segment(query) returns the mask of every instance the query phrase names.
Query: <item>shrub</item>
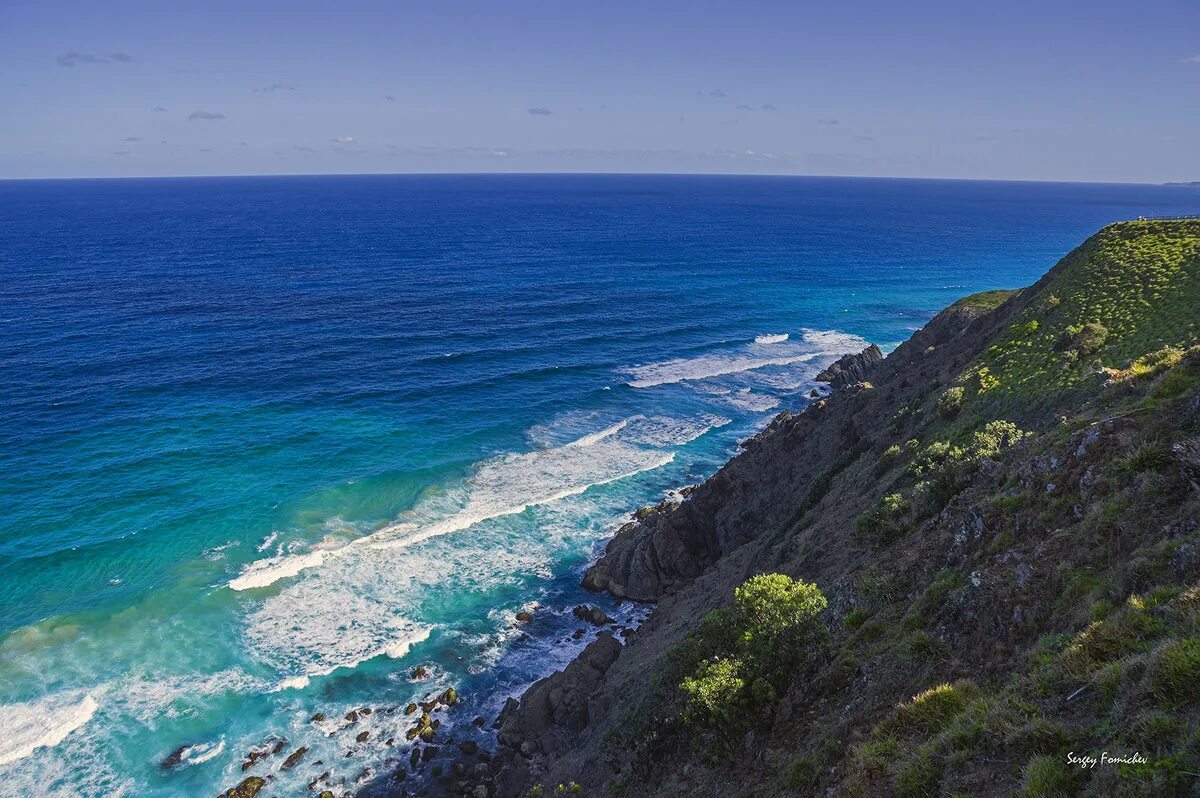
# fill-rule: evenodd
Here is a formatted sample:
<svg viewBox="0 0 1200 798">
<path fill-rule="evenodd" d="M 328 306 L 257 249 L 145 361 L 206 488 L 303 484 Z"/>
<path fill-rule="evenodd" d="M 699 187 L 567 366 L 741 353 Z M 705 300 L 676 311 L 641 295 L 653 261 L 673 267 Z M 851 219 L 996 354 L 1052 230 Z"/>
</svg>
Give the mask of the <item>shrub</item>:
<svg viewBox="0 0 1200 798">
<path fill-rule="evenodd" d="M 876 543 L 883 544 L 890 543 L 901 535 L 906 527 L 905 517 L 911 509 L 909 502 L 900 492 L 894 492 L 881 498 L 879 506 L 860 515 L 856 520 L 856 530 L 859 534 Z"/>
<path fill-rule="evenodd" d="M 901 705 L 897 708 L 893 722 L 899 729 L 918 731 L 926 735 L 932 735 L 942 730 L 974 700 L 979 696 L 979 689 L 970 681 L 962 681 L 953 685 L 946 683 L 941 684 L 915 695 L 910 702 Z"/>
<path fill-rule="evenodd" d="M 743 665 L 737 658 L 728 658 L 702 664 L 695 676 L 685 678 L 679 685 L 685 697 L 685 719 L 689 722 L 705 728 L 716 729 L 738 720 L 740 715 L 749 708 L 746 704 L 746 683 L 742 675 Z"/>
<path fill-rule="evenodd" d="M 1196 703 L 1200 696 L 1200 637 L 1165 642 L 1154 653 L 1146 679 L 1147 688 L 1160 706 L 1170 709 Z"/>
<path fill-rule="evenodd" d="M 940 417 L 949 419 L 958 415 L 962 408 L 965 398 L 965 389 L 959 385 L 948 389 L 938 398 L 936 405 L 936 411 Z"/>
<path fill-rule="evenodd" d="M 1089 322 L 1085 324 L 1068 326 L 1061 342 L 1062 348 L 1076 352 L 1080 357 L 1094 354 L 1101 349 L 1109 336 L 1108 328 L 1099 322 Z"/>
<path fill-rule="evenodd" d="M 1042 755 L 1031 758 L 1025 765 L 1018 795 L 1022 798 L 1047 798 L 1051 796 L 1069 795 L 1073 793 L 1072 785 L 1073 779 L 1064 761 L 1056 757 Z"/>
<path fill-rule="evenodd" d="M 780 648 L 793 648 L 797 645 L 809 642 L 818 632 L 817 616 L 827 607 L 827 600 L 814 584 L 794 580 L 782 574 L 760 574 L 748 580 L 735 590 L 734 599 L 735 622 L 740 630 L 739 647 L 747 653 L 751 659 L 762 665 L 769 665 L 768 658 L 781 656 Z"/>
<path fill-rule="evenodd" d="M 826 632 L 818 617 L 828 604 L 818 587 L 780 574 L 762 574 L 752 577 L 735 590 L 732 606 L 708 614 L 695 632 L 668 653 L 668 676 L 679 690 L 683 703 L 683 721 L 694 729 L 713 733 L 726 754 L 762 711 L 771 707 L 779 694 L 820 649 Z"/>
<path fill-rule="evenodd" d="M 1159 470 L 1171 464 L 1173 460 L 1169 451 L 1152 442 L 1143 442 L 1126 456 L 1117 460 L 1115 464 L 1119 470 L 1135 474 Z"/>
<path fill-rule="evenodd" d="M 862 626 L 869 617 L 869 613 L 860 608 L 855 608 L 846 614 L 844 618 L 844 623 L 847 629 L 853 630 Z"/>
</svg>

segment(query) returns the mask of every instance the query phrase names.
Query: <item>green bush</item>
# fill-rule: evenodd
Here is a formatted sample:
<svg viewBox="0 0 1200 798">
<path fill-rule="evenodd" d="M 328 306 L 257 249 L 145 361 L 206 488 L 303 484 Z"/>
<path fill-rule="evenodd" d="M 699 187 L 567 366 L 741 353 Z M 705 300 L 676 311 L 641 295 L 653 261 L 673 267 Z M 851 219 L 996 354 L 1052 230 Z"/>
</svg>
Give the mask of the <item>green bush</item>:
<svg viewBox="0 0 1200 798">
<path fill-rule="evenodd" d="M 935 441 L 920 451 L 907 468 L 907 473 L 926 482 L 932 504 L 927 510 L 937 511 L 956 493 L 963 487 L 977 469 L 980 461 L 997 457 L 1005 450 L 1015 445 L 1029 435 L 1011 422 L 1003 420 L 990 421 L 982 428 L 972 433 L 963 444 L 955 444 L 945 441 Z"/>
<path fill-rule="evenodd" d="M 965 389 L 959 385 L 948 389 L 938 398 L 936 405 L 936 411 L 940 417 L 949 419 L 958 415 L 961 410 L 965 400 Z"/>
<path fill-rule="evenodd" d="M 779 574 L 760 574 L 749 579 L 735 590 L 732 606 L 708 614 L 697 630 L 668 654 L 668 669 L 682 698 L 684 722 L 693 729 L 712 732 L 726 752 L 764 711 L 769 710 L 794 676 L 809 665 L 827 633 L 818 616 L 827 608 L 827 600 L 816 586 Z"/>
<path fill-rule="evenodd" d="M 858 533 L 869 540 L 879 544 L 889 543 L 898 538 L 907 527 L 905 518 L 911 509 L 908 501 L 901 493 L 895 492 L 881 498 L 879 506 L 860 515 L 856 520 L 855 526 Z"/>
<path fill-rule="evenodd" d="M 1109 336 L 1108 328 L 1100 322 L 1093 321 L 1081 325 L 1077 324 L 1068 326 L 1060 343 L 1061 348 L 1078 353 L 1081 357 L 1097 353 L 1103 346 Z"/>
</svg>

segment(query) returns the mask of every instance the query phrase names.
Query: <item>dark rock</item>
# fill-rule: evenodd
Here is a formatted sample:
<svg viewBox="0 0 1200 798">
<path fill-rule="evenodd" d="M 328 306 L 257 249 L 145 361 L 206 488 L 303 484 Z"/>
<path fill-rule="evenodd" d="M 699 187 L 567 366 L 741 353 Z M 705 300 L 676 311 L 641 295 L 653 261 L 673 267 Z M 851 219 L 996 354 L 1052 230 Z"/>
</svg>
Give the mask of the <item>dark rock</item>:
<svg viewBox="0 0 1200 798">
<path fill-rule="evenodd" d="M 533 613 L 529 611 L 523 610 L 516 613 L 515 618 L 518 623 L 530 623 L 533 619 Z"/>
<path fill-rule="evenodd" d="M 300 762 L 309 749 L 306 747 L 301 747 L 288 756 L 282 764 L 281 769 L 288 770 L 292 768 Z"/>
<path fill-rule="evenodd" d="M 235 787 L 223 794 L 220 798 L 254 798 L 262 789 L 267 783 L 265 779 L 257 776 L 253 776 L 245 779 Z"/>
<path fill-rule="evenodd" d="M 309 782 L 307 786 L 310 791 L 315 789 L 317 785 L 329 778 L 331 771 L 327 770 Z"/>
<path fill-rule="evenodd" d="M 419 746 L 414 746 L 410 755 L 410 769 L 416 770 L 421 760 L 421 750 Z"/>
<path fill-rule="evenodd" d="M 466 755 L 474 755 L 478 750 L 478 744 L 470 740 L 460 742 L 458 746 L 461 752 Z"/>
<path fill-rule="evenodd" d="M 456 691 L 452 686 L 440 694 L 437 700 L 445 706 L 454 706 L 458 701 L 458 695 Z"/>
<path fill-rule="evenodd" d="M 883 361 L 883 355 L 879 347 L 873 344 L 858 353 L 845 355 L 815 377 L 816 381 L 829 383 L 835 391 L 863 381 L 870 372 Z"/>
<path fill-rule="evenodd" d="M 323 722 L 326 718 L 325 714 L 321 712 L 317 712 L 310 718 L 310 722 L 316 723 L 319 722 Z"/>
<path fill-rule="evenodd" d="M 586 630 L 582 628 L 577 628 L 572 634 L 572 639 L 576 640 L 582 637 L 586 634 Z"/>
<path fill-rule="evenodd" d="M 422 752 L 422 760 L 426 762 L 430 761 L 438 755 L 440 749 L 436 746 L 426 746 Z"/>
<path fill-rule="evenodd" d="M 601 608 L 582 604 L 573 608 L 573 613 L 575 617 L 583 621 L 599 626 L 609 624 L 613 621 Z"/>
<path fill-rule="evenodd" d="M 370 735 L 369 731 L 362 731 L 355 738 L 356 742 L 360 743 L 364 742 L 368 740 Z"/>
<path fill-rule="evenodd" d="M 253 750 L 248 753 L 246 760 L 242 764 L 241 768 L 243 772 L 247 771 L 257 763 L 261 759 L 268 755 L 268 751 L 264 750 Z"/>
<path fill-rule="evenodd" d="M 359 719 L 359 714 L 357 710 L 350 710 L 343 718 L 351 724 L 355 724 Z"/>
<path fill-rule="evenodd" d="M 419 666 L 414 668 L 410 675 L 411 680 L 416 681 L 420 681 L 429 677 L 429 670 L 423 666 Z"/>
<path fill-rule="evenodd" d="M 481 727 L 485 724 L 485 720 L 483 716 L 478 716 L 473 719 L 472 724 L 477 727 Z"/>
<path fill-rule="evenodd" d="M 287 743 L 287 739 L 279 739 L 275 744 L 272 749 L 271 753 L 274 755 L 279 753 L 283 750 Z"/>
<path fill-rule="evenodd" d="M 604 632 L 563 670 L 537 682 L 527 689 L 515 710 L 502 712 L 498 737 L 502 743 L 528 754 L 540 752 L 553 756 L 566 750 L 581 731 L 587 726 L 589 718 L 588 698 L 620 654 L 622 646 L 610 633 Z"/>
<path fill-rule="evenodd" d="M 184 753 L 191 747 L 190 744 L 184 744 L 175 750 L 160 762 L 160 767 L 167 769 L 173 769 L 177 767 L 181 764 Z"/>
<path fill-rule="evenodd" d="M 404 710 L 404 715 L 410 715 L 414 713 L 418 709 L 418 705 L 415 703 L 409 703 Z"/>
</svg>

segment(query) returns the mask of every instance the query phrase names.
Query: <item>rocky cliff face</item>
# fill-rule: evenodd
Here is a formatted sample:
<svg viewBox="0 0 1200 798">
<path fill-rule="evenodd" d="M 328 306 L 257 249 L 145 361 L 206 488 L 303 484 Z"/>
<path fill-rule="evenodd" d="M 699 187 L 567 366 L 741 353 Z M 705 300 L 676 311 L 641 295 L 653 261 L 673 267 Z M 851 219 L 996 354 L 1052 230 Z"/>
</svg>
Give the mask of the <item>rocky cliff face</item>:
<svg viewBox="0 0 1200 798">
<path fill-rule="evenodd" d="M 603 634 L 568 668 L 534 685 L 500 717 L 496 775 L 478 794 L 513 798 L 537 791 L 620 796 L 937 795 L 1190 794 L 1200 768 L 1200 516 L 1196 455 L 1200 433 L 1200 351 L 1194 311 L 1200 304 L 1200 223 L 1117 224 L 1096 235 L 1028 290 L 968 297 L 940 314 L 884 359 L 873 347 L 828 369 L 832 392 L 797 413 L 782 413 L 723 468 L 678 504 L 644 509 L 615 535 L 583 581 L 587 588 L 656 606 L 625 645 Z M 792 655 L 805 663 L 781 690 L 752 690 L 738 681 L 710 682 L 724 701 L 702 719 L 677 670 L 682 651 L 721 645 L 720 623 L 700 624 L 709 612 L 728 606 L 736 588 L 759 573 L 779 573 L 817 585 L 828 600 L 826 643 Z M 1145 765 L 1090 771 L 1067 767 L 1066 753 L 1103 750 L 1147 756 Z M 1104 344 L 1083 355 L 1064 346 L 1086 321 L 1106 327 Z M 1112 304 L 1113 290 L 1145 292 L 1143 301 Z"/>
</svg>

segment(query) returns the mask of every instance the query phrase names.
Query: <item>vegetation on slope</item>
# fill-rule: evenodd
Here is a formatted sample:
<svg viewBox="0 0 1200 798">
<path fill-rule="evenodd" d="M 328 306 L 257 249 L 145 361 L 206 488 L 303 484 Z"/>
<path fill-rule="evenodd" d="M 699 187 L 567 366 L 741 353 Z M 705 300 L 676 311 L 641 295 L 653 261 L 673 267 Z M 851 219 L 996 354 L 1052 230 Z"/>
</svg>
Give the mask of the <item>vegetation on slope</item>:
<svg viewBox="0 0 1200 798">
<path fill-rule="evenodd" d="M 1038 297 L 958 380 L 968 400 L 979 404 L 978 413 L 985 414 L 1017 406 L 1027 410 L 1054 404 L 1090 385 L 1101 365 L 1122 370 L 1143 355 L 1170 346 L 1181 347 L 1200 338 L 1200 220 L 1118 222 L 1105 228 L 1067 256 L 1041 288 Z"/>
<path fill-rule="evenodd" d="M 871 481 L 876 497 L 847 534 L 860 564 L 835 585 L 831 608 L 819 587 L 778 575 L 754 577 L 664 659 L 653 704 L 639 707 L 609 734 L 613 795 L 666 794 L 696 782 L 673 767 L 696 756 L 711 780 L 733 795 L 1004 795 L 1186 795 L 1200 787 L 1200 489 L 1189 452 L 1200 447 L 1200 347 L 1200 288 L 1200 221 L 1160 221 L 1112 224 L 1072 253 L 1033 290 L 979 294 L 958 305 L 988 309 L 1019 302 L 1007 323 L 949 385 L 918 389 L 875 439 L 845 453 L 801 502 L 780 553 L 801 539 L 829 502 L 860 502 L 858 485 Z M 780 614 L 767 621 L 742 606 L 748 596 L 768 597 Z M 1128 760 L 1087 766 L 1071 759 L 1105 753 Z"/>
</svg>

